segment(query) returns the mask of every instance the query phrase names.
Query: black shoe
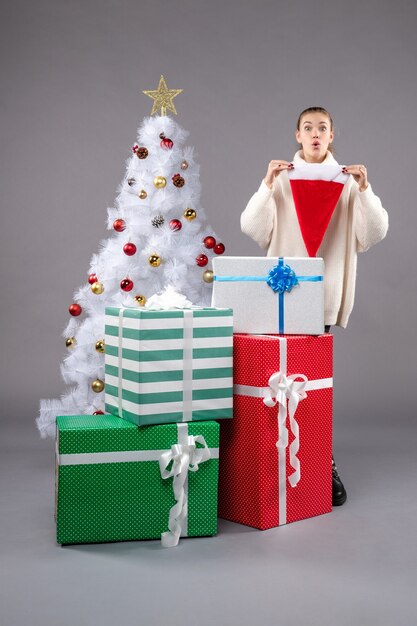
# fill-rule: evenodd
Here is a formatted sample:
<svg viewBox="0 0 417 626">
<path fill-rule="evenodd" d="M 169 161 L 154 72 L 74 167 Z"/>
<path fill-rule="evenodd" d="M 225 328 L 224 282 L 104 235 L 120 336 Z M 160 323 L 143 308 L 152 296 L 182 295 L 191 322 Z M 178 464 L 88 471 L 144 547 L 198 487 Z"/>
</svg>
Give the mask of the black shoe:
<svg viewBox="0 0 417 626">
<path fill-rule="evenodd" d="M 338 473 L 337 468 L 333 459 L 332 460 L 332 506 L 339 506 L 343 505 L 346 501 L 347 497 L 347 493 Z"/>
</svg>

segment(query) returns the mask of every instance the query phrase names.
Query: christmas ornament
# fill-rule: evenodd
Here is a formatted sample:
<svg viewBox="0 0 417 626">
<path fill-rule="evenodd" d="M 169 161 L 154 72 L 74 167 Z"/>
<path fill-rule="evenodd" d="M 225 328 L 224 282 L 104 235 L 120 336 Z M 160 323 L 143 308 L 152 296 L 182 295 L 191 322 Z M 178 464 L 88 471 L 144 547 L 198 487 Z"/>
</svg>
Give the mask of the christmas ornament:
<svg viewBox="0 0 417 626">
<path fill-rule="evenodd" d="M 168 150 L 172 149 L 174 144 L 172 140 L 164 136 L 161 140 L 160 145 L 162 149 Z"/>
<path fill-rule="evenodd" d="M 215 245 L 213 249 L 215 254 L 223 254 L 225 250 L 225 247 L 223 243 L 219 243 Z"/>
<path fill-rule="evenodd" d="M 104 291 L 104 287 L 102 283 L 97 281 L 91 285 L 91 290 L 94 294 L 98 295 L 101 295 Z"/>
<path fill-rule="evenodd" d="M 134 298 L 136 302 L 139 306 L 144 306 L 146 302 L 146 297 L 140 294 L 139 294 L 134 297 Z"/>
<path fill-rule="evenodd" d="M 203 239 L 204 246 L 208 249 L 213 249 L 216 244 L 216 239 L 212 236 L 208 236 Z"/>
<path fill-rule="evenodd" d="M 128 242 L 123 246 L 123 250 L 126 255 L 128 256 L 132 256 L 136 253 L 137 249 L 135 244 L 130 242 Z"/>
<path fill-rule="evenodd" d="M 147 148 L 145 147 L 139 147 L 136 153 L 139 159 L 146 159 L 149 153 Z"/>
<path fill-rule="evenodd" d="M 104 389 L 104 383 L 103 381 L 99 379 L 95 379 L 91 384 L 91 388 L 95 393 L 99 393 L 103 391 Z"/>
<path fill-rule="evenodd" d="M 185 160 L 183 160 L 180 165 L 180 166 L 182 170 L 187 170 L 189 166 L 188 162 Z"/>
<path fill-rule="evenodd" d="M 102 412 L 104 411 L 98 410 L 94 412 L 93 411 L 93 415 L 103 415 L 106 413 Z"/>
<path fill-rule="evenodd" d="M 194 220 L 197 216 L 197 214 L 195 210 L 191 208 L 187 208 L 184 212 L 183 214 L 185 218 L 189 221 L 190 221 Z"/>
<path fill-rule="evenodd" d="M 149 154 L 148 151 L 146 147 L 141 147 L 137 144 L 134 144 L 132 148 L 132 151 L 137 155 L 139 159 L 145 159 L 148 155 Z"/>
<path fill-rule="evenodd" d="M 73 316 L 79 316 L 82 312 L 82 308 L 79 304 L 73 303 L 69 306 L 69 313 Z"/>
<path fill-rule="evenodd" d="M 203 274 L 203 278 L 204 282 L 209 283 L 213 282 L 213 271 L 211 270 L 205 270 L 205 272 Z"/>
<path fill-rule="evenodd" d="M 127 181 L 129 186 L 133 186 L 136 182 L 136 180 L 132 177 L 127 180 L 129 181 Z"/>
<path fill-rule="evenodd" d="M 176 231 L 181 230 L 182 226 L 182 222 L 178 219 L 171 219 L 169 223 L 169 228 L 170 226 L 171 230 Z"/>
<path fill-rule="evenodd" d="M 88 276 L 88 281 L 90 285 L 91 285 L 99 280 L 98 279 L 95 273 L 93 273 Z"/>
<path fill-rule="evenodd" d="M 157 267 L 160 266 L 161 262 L 161 258 L 159 255 L 155 254 L 154 254 L 150 256 L 149 256 L 148 260 L 149 264 L 153 267 Z"/>
<path fill-rule="evenodd" d="M 120 288 L 124 291 L 128 292 L 132 290 L 134 285 L 134 284 L 132 280 L 128 278 L 124 278 L 121 282 L 120 284 Z"/>
<path fill-rule="evenodd" d="M 161 215 L 156 215 L 151 221 L 152 225 L 157 228 L 165 223 L 165 218 Z"/>
<path fill-rule="evenodd" d="M 142 189 L 139 193 L 138 195 L 141 200 L 142 198 L 142 200 L 147 198 L 147 193 L 146 191 Z"/>
<path fill-rule="evenodd" d="M 71 348 L 75 346 L 76 345 L 76 341 L 75 337 L 69 337 L 68 339 L 67 337 L 65 344 L 67 348 Z"/>
<path fill-rule="evenodd" d="M 165 138 L 165 136 L 164 132 L 161 132 L 159 135 L 159 137 L 161 140 Z"/>
<path fill-rule="evenodd" d="M 177 114 L 175 107 L 172 100 L 183 91 L 182 89 L 176 90 L 172 90 L 168 89 L 163 75 L 161 75 L 158 88 L 157 90 L 147 90 L 142 92 L 154 101 L 151 114 L 152 115 L 156 114 L 160 108 L 161 112 L 162 117 L 167 114 L 167 110 Z"/>
<path fill-rule="evenodd" d="M 180 188 L 184 186 L 185 182 L 184 178 L 179 174 L 177 172 L 172 178 L 173 184 L 178 188 Z"/>
<path fill-rule="evenodd" d="M 198 266 L 203 267 L 208 264 L 208 258 L 205 254 L 201 254 L 196 258 L 196 262 Z"/>
<path fill-rule="evenodd" d="M 126 227 L 126 224 L 124 220 L 119 218 L 113 222 L 113 227 L 115 231 L 120 232 L 124 231 Z"/>
<path fill-rule="evenodd" d="M 154 185 L 157 189 L 161 189 L 165 187 L 167 182 L 165 178 L 162 176 L 156 176 L 154 179 Z"/>
<path fill-rule="evenodd" d="M 100 353 L 104 353 L 105 351 L 105 342 L 103 338 L 102 340 L 98 340 L 95 344 L 95 350 Z"/>
</svg>

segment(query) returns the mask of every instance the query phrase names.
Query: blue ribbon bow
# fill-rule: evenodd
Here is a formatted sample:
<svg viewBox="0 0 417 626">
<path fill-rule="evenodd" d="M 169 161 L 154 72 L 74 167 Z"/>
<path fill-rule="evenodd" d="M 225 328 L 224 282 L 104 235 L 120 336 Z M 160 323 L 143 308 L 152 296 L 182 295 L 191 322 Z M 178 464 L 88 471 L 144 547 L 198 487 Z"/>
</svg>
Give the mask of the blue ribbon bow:
<svg viewBox="0 0 417 626">
<path fill-rule="evenodd" d="M 293 287 L 299 284 L 299 282 L 295 273 L 289 265 L 285 264 L 278 264 L 272 268 L 269 273 L 266 281 L 273 291 L 282 294 L 285 292 L 291 292 Z"/>
</svg>

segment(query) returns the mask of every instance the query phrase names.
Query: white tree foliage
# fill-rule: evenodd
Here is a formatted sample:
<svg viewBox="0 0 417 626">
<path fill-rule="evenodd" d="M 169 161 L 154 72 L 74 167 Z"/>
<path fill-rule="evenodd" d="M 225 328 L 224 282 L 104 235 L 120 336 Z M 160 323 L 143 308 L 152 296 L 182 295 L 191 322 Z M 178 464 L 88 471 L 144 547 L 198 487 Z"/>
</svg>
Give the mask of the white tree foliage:
<svg viewBox="0 0 417 626">
<path fill-rule="evenodd" d="M 148 156 L 141 160 L 135 152 L 127 161 L 125 176 L 119 188 L 114 207 L 108 209 L 108 228 L 111 232 L 109 238 L 101 242 L 99 252 L 92 256 L 88 274 L 95 274 L 105 290 L 101 295 L 94 294 L 88 281 L 74 293 L 74 302 L 82 306 L 83 313 L 78 317 L 71 317 L 63 333 L 64 338 L 75 337 L 76 343 L 68 352 L 61 365 L 62 376 L 69 389 L 60 399 L 42 400 L 37 425 L 42 437 L 55 436 L 55 420 L 57 415 L 82 415 L 104 410 L 104 391 L 97 393 L 92 390 L 91 384 L 96 378 L 104 382 L 104 354 L 96 350 L 96 341 L 104 339 L 105 306 L 138 306 L 134 296 L 143 295 L 147 299 L 170 284 L 196 305 L 210 305 L 212 285 L 203 281 L 203 272 L 210 268 L 214 251 L 205 247 L 203 241 L 206 236 L 217 237 L 206 221 L 205 212 L 200 203 L 201 190 L 198 165 L 195 161 L 193 148 L 184 145 L 188 134 L 168 115 L 145 118 L 138 132 L 137 145 L 148 149 Z M 122 249 L 127 242 L 134 243 L 138 251 L 132 256 L 127 256 Z M 122 290 L 119 283 L 126 278 L 132 280 L 135 286 L 128 293 Z M 204 253 L 210 259 L 205 267 L 198 267 L 195 258 Z M 125 228 L 124 232 L 116 232 L 113 227 L 115 219 L 124 219 Z M 161 132 L 174 143 L 171 149 L 161 147 Z M 155 176 L 163 176 L 166 180 L 166 187 L 159 189 L 154 186 Z M 171 179 L 179 173 L 185 180 L 183 187 L 176 187 Z M 147 259 L 155 254 L 161 257 L 161 265 L 152 267 Z M 181 230 L 172 230 L 168 222 L 173 219 L 181 220 Z M 189 208 L 196 210 L 196 218 L 188 221 L 183 214 Z M 157 215 L 164 218 L 163 225 L 155 226 L 151 222 Z M 144 189 L 148 196 L 141 200 L 138 193 Z M 180 167 L 185 160 L 189 164 L 185 170 Z"/>
</svg>

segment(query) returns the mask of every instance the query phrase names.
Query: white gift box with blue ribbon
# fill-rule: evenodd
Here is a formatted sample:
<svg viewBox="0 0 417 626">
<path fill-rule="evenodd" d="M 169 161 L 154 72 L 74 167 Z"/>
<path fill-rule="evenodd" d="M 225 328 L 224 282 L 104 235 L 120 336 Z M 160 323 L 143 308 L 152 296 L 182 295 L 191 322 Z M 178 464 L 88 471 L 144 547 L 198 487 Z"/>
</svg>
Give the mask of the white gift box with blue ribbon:
<svg viewBox="0 0 417 626">
<path fill-rule="evenodd" d="M 285 257 L 227 257 L 223 256 L 213 259 L 213 270 L 214 274 L 212 298 L 212 306 L 234 308 L 234 332 L 239 333 L 264 334 L 296 334 L 319 335 L 324 332 L 324 264 L 323 258 Z"/>
</svg>

